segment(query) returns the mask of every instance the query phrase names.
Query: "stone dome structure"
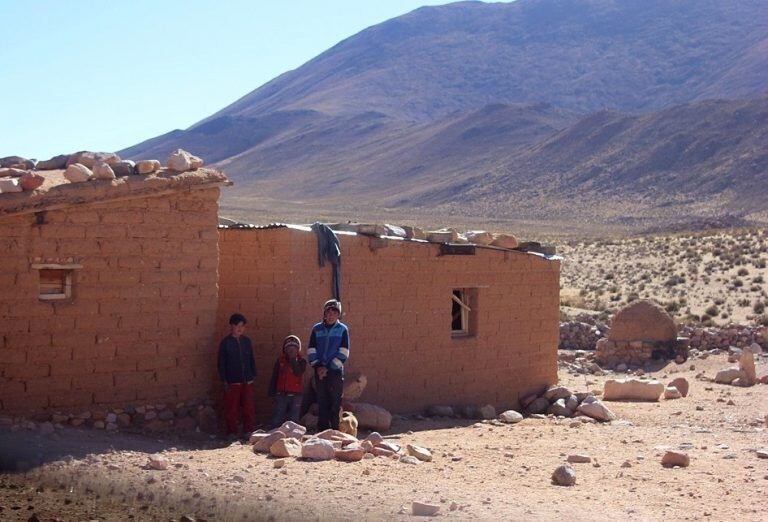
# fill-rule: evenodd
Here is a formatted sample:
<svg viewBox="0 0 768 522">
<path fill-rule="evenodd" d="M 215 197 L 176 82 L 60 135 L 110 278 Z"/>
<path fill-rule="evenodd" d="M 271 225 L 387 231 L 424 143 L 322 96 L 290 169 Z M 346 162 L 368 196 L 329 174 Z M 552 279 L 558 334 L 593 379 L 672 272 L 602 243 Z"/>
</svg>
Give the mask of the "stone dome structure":
<svg viewBox="0 0 768 522">
<path fill-rule="evenodd" d="M 608 334 L 608 339 L 612 341 L 643 341 L 658 342 L 675 341 L 677 337 L 677 328 L 671 316 L 660 306 L 648 300 L 639 300 L 629 304 L 617 312 L 613 319 L 611 328 Z"/>
</svg>

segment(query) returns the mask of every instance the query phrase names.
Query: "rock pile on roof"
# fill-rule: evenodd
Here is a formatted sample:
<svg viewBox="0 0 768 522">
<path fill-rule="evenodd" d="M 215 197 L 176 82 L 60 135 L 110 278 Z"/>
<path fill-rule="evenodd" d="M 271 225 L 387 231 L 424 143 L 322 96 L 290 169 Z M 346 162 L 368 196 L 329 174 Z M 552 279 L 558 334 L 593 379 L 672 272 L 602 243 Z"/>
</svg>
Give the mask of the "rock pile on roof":
<svg viewBox="0 0 768 522">
<path fill-rule="evenodd" d="M 0 158 L 0 194 L 37 190 L 45 183 L 46 177 L 42 172 L 64 170 L 63 178 L 72 183 L 81 183 L 93 180 L 113 180 L 119 177 L 138 175 L 144 176 L 160 172 L 162 168 L 160 161 L 155 159 L 135 161 L 121 159 L 116 153 L 81 151 L 71 154 L 58 155 L 43 161 L 15 156 Z M 177 149 L 166 160 L 167 169 L 175 174 L 196 170 L 203 167 L 203 160 L 181 149 Z"/>
</svg>

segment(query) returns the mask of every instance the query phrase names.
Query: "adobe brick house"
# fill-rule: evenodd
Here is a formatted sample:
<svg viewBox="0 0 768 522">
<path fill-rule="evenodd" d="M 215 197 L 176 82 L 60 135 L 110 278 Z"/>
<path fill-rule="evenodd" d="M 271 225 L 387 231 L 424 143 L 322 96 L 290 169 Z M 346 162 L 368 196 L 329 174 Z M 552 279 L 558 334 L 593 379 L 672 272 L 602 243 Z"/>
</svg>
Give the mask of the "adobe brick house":
<svg viewBox="0 0 768 522">
<path fill-rule="evenodd" d="M 342 296 L 345 322 L 350 326 L 351 350 L 347 371 L 365 373 L 369 382 L 360 400 L 377 404 L 396 412 L 415 412 L 431 404 L 517 406 L 519 398 L 557 381 L 557 356 L 559 308 L 559 261 L 528 253 L 476 246 L 473 255 L 446 255 L 440 244 L 379 238 L 341 232 L 339 236 L 342 253 Z M 238 228 L 220 229 L 219 258 L 219 336 L 226 332 L 228 315 L 238 311 L 250 319 L 248 334 L 254 342 L 259 373 L 257 408 L 263 418 L 270 409 L 270 400 L 265 396 L 269 375 L 283 337 L 294 332 L 306 343 L 311 325 L 320 319 L 322 303 L 331 296 L 331 267 L 318 267 L 316 235 L 307 228 L 279 226 L 247 229 Z M 468 306 L 456 318 L 453 295 L 459 296 Z"/>
<path fill-rule="evenodd" d="M 192 419 L 189 405 L 219 399 L 215 354 L 231 313 L 242 312 L 250 319 L 248 335 L 254 340 L 258 367 L 258 413 L 263 420 L 268 414 L 267 381 L 283 337 L 294 332 L 306 343 L 311 325 L 319 319 L 321 304 L 330 296 L 331 268 L 317 266 L 317 238 L 307 227 L 217 228 L 219 187 L 230 183 L 222 173 L 204 169 L 193 172 L 71 184 L 64 182 L 60 172 L 48 173 L 42 191 L 0 195 L 0 415 L 115 410 L 134 406 L 133 422 L 160 422 L 144 405 L 171 405 L 163 427 L 202 424 L 199 417 Z M 360 401 L 376 403 L 397 412 L 413 412 L 431 404 L 516 406 L 519 397 L 556 382 L 559 302 L 559 261 L 533 254 L 490 247 L 467 247 L 459 253 L 435 243 L 389 239 L 339 232 L 343 257 L 342 297 L 353 348 L 348 371 L 365 373 L 369 383 Z M 77 426 L 78 417 L 63 418 Z"/>
<path fill-rule="evenodd" d="M 210 366 L 215 352 L 215 322 L 217 303 L 218 187 L 229 183 L 224 175 L 209 169 L 175 175 L 166 172 L 147 178 L 138 176 L 74 184 L 65 182 L 60 171 L 48 172 L 41 191 L 0 195 L 0 413 L 26 413 L 45 410 L 81 412 L 95 406 L 123 406 L 127 404 L 175 403 L 208 395 L 215 370 Z"/>
</svg>

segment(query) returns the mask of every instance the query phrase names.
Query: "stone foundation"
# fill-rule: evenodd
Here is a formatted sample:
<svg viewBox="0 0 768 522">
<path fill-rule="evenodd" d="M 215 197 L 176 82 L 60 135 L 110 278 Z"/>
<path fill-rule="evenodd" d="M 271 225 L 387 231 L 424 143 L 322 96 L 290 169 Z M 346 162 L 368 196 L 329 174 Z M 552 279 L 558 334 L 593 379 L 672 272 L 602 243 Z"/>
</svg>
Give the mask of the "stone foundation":
<svg viewBox="0 0 768 522">
<path fill-rule="evenodd" d="M 674 358 L 678 354 L 687 359 L 689 339 L 681 337 L 674 341 L 616 341 L 605 338 L 599 340 L 596 344 L 595 360 L 604 366 L 612 367 L 622 363 L 633 366 L 642 366 L 647 362 L 655 358 Z M 653 357 L 656 351 L 658 357 Z"/>
</svg>

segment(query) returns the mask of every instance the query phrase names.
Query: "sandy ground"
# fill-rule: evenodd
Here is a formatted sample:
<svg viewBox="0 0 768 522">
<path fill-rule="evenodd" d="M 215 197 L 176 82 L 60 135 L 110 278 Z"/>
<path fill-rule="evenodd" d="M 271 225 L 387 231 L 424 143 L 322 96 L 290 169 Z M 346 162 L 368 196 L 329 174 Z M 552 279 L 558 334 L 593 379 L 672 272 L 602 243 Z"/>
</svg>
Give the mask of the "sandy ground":
<svg viewBox="0 0 768 522">
<path fill-rule="evenodd" d="M 22 463 L 30 471 L 0 474 L 0 520 L 29 520 L 33 513 L 40 520 L 179 520 L 184 513 L 198 520 L 397 520 L 410 518 L 410 502 L 416 500 L 441 504 L 440 517 L 461 520 L 531 520 L 617 518 L 632 520 L 765 520 L 765 499 L 768 492 L 768 459 L 759 459 L 755 450 L 768 447 L 768 385 L 740 389 L 695 378 L 697 374 L 711 375 L 728 364 L 723 355 L 669 366 L 654 374 L 665 382 L 682 375 L 692 384 L 688 398 L 652 403 L 607 403 L 620 419 L 608 424 L 586 424 L 570 419 L 527 419 L 516 425 L 498 426 L 459 419 L 398 421 L 391 432 L 398 444 L 412 442 L 432 449 L 434 461 L 413 466 L 382 457 L 355 463 L 289 461 L 285 469 L 274 469 L 274 459 L 252 453 L 249 446 L 207 440 L 167 440 L 74 429 L 48 436 L 25 432 L 0 431 L 0 462 L 5 468 Z M 550 473 L 573 453 L 587 454 L 598 463 L 574 464 L 578 482 L 572 488 L 551 485 Z M 560 369 L 561 383 L 576 391 L 600 389 L 606 377 L 571 375 Z M 659 463 L 664 450 L 683 448 L 691 457 L 690 468 L 666 469 Z M 172 463 L 167 471 L 145 470 L 148 453 L 163 450 Z M 768 372 L 768 357 L 759 358 L 758 375 Z"/>
</svg>

